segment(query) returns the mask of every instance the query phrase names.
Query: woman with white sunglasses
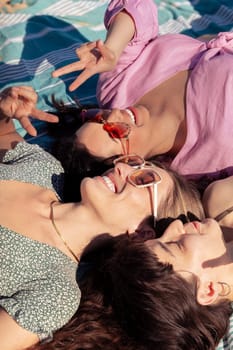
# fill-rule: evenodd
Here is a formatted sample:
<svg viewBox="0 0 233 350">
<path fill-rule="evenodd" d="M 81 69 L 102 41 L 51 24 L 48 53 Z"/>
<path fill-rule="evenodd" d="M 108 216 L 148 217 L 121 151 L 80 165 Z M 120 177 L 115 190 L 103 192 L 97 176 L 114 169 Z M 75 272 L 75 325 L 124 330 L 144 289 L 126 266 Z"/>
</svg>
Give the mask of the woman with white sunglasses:
<svg viewBox="0 0 233 350">
<path fill-rule="evenodd" d="M 0 212 L 1 248 L 0 263 L 1 274 L 0 291 L 0 328 L 1 348 L 5 350 L 23 349 L 41 340 L 50 339 L 54 331 L 68 322 L 79 306 L 80 293 L 76 278 L 76 272 L 81 254 L 86 245 L 96 236 L 106 232 L 114 236 L 123 233 L 130 233 L 140 230 L 140 225 L 151 215 L 155 220 L 166 212 L 168 216 L 186 215 L 188 211 L 198 217 L 202 217 L 202 208 L 195 190 L 185 181 L 174 176 L 162 168 L 146 162 L 140 157 L 134 155 L 115 160 L 115 167 L 101 176 L 84 179 L 81 184 L 81 203 L 62 203 L 62 196 L 64 169 L 57 160 L 37 145 L 31 145 L 24 141 L 16 131 L 12 119 L 16 118 L 31 135 L 37 134 L 30 121 L 29 116 L 56 123 L 57 118 L 36 109 L 37 96 L 32 88 L 25 86 L 6 89 L 1 94 L 0 105 L 1 117 L 0 146 L 1 154 L 0 175 Z"/>
</svg>

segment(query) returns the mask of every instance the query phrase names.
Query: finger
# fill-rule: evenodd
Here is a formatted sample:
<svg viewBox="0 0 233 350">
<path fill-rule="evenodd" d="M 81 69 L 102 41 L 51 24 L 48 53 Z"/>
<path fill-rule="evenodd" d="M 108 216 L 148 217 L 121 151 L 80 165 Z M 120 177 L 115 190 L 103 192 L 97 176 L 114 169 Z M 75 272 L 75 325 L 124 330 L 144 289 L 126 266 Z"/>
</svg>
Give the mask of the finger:
<svg viewBox="0 0 233 350">
<path fill-rule="evenodd" d="M 84 68 L 82 63 L 79 61 L 71 64 L 67 65 L 52 72 L 52 77 L 56 78 L 57 77 L 73 72 L 78 71 Z"/>
<path fill-rule="evenodd" d="M 14 86 L 13 88 L 26 90 L 29 91 L 35 92 L 34 88 L 31 86 L 25 85 L 21 85 L 19 86 Z"/>
<path fill-rule="evenodd" d="M 29 117 L 24 116 L 19 119 L 18 119 L 23 128 L 27 131 L 27 133 L 31 135 L 31 136 L 35 136 L 37 135 L 37 131 L 36 130 L 32 124 L 29 118 Z"/>
<path fill-rule="evenodd" d="M 83 45 L 76 49 L 76 53 L 78 56 L 84 54 L 88 52 L 88 53 L 92 50 L 97 47 L 97 41 L 92 42 L 88 43 L 87 43 Z"/>
<path fill-rule="evenodd" d="M 81 85 L 93 75 L 95 74 L 94 72 L 86 69 L 86 70 L 81 73 L 69 87 L 69 91 L 71 91 L 71 92 L 78 88 Z"/>
<path fill-rule="evenodd" d="M 21 87 L 13 87 L 11 91 L 11 97 L 13 97 L 15 99 L 28 100 L 25 102 L 29 102 L 35 104 L 37 103 L 38 98 L 37 94 L 34 89 L 29 87 L 23 86 Z"/>
<path fill-rule="evenodd" d="M 53 123 L 57 123 L 59 120 L 59 118 L 55 115 L 54 114 L 45 112 L 35 108 L 33 108 L 30 114 L 30 115 L 36 119 L 44 121 Z"/>
<path fill-rule="evenodd" d="M 97 43 L 97 47 L 99 51 L 100 52 L 102 57 L 106 60 L 113 60 L 115 58 L 114 55 L 110 49 L 100 40 Z"/>
</svg>

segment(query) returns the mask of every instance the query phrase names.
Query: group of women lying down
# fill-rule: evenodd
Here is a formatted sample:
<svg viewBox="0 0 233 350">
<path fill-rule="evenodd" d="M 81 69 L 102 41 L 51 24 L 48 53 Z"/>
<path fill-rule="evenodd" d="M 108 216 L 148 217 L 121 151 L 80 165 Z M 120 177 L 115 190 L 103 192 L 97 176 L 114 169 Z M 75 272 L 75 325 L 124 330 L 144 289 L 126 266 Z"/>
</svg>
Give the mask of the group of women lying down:
<svg viewBox="0 0 233 350">
<path fill-rule="evenodd" d="M 0 267 L 1 271 L 0 322 L 1 350 L 42 349 L 137 349 L 141 350 L 160 349 L 215 349 L 228 330 L 233 298 L 233 247 L 232 243 L 233 223 L 232 169 L 233 155 L 231 143 L 232 103 L 233 33 L 224 33 L 207 43 L 178 34 L 158 36 L 157 10 L 153 0 L 111 0 L 105 15 L 107 34 L 105 42 L 98 41 L 86 44 L 77 50 L 79 61 L 54 71 L 54 77 L 78 70 L 82 71 L 69 88 L 73 90 L 94 74 L 100 73 L 97 91 L 99 108 L 80 106 L 70 108 L 54 101 L 57 110 L 54 115 L 36 109 L 37 94 L 30 86 L 19 86 L 2 90 L 0 97 L 1 126 L 0 135 L 1 164 L 0 199 Z M 60 139 L 56 154 L 57 159 L 37 145 L 27 144 L 15 130 L 13 119 L 17 119 L 30 135 L 37 135 L 29 116 L 51 123 L 67 137 Z M 199 181 L 205 175 L 211 183 L 201 196 L 191 180 Z M 73 202 L 67 193 L 74 195 L 80 191 L 80 199 Z M 162 155 L 164 162 L 160 163 L 154 159 Z M 63 191 L 72 184 L 72 192 Z"/>
</svg>

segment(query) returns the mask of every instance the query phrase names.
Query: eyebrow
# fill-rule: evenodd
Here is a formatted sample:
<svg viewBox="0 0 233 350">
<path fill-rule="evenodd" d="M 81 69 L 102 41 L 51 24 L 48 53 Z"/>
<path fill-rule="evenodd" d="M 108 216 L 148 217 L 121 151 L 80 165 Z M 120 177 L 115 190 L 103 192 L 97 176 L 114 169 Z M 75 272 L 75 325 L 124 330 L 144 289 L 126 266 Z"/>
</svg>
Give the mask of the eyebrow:
<svg viewBox="0 0 233 350">
<path fill-rule="evenodd" d="M 173 257 L 174 257 L 174 255 L 168 247 L 163 243 L 159 241 L 157 241 L 157 242 L 161 248 L 165 251 L 170 255 Z"/>
</svg>

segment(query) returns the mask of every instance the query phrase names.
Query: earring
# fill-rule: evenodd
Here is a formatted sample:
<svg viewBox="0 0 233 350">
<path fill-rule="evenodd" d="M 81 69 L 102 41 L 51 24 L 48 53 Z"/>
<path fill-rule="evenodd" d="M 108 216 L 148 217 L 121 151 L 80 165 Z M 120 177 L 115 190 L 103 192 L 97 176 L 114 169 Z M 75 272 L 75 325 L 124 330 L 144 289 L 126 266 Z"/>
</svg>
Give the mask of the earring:
<svg viewBox="0 0 233 350">
<path fill-rule="evenodd" d="M 228 283 L 222 282 L 218 282 L 216 283 L 220 284 L 221 288 L 222 288 L 222 292 L 217 295 L 224 297 L 227 296 L 232 293 L 231 287 Z"/>
</svg>

